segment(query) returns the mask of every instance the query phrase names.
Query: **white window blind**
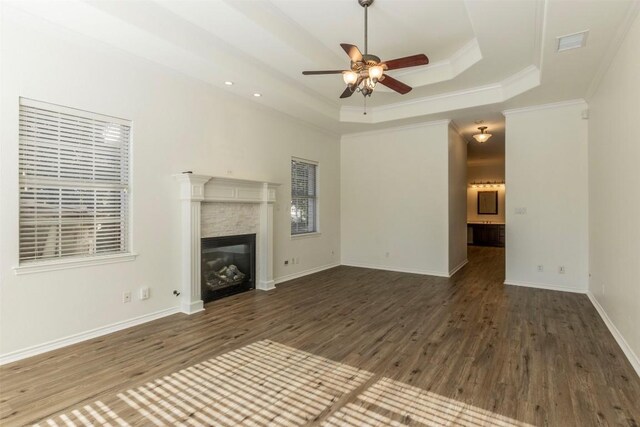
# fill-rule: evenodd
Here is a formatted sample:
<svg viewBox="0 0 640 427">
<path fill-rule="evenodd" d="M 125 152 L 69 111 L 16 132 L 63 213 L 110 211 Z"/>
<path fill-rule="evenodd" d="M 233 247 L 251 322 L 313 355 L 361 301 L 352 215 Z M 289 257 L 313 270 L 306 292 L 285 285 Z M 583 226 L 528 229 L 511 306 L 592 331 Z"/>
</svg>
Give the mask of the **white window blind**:
<svg viewBox="0 0 640 427">
<path fill-rule="evenodd" d="M 313 163 L 292 159 L 291 166 L 291 186 L 292 190 L 291 209 L 291 235 L 316 232 L 317 230 L 317 211 L 318 207 L 317 192 L 317 165 Z"/>
<path fill-rule="evenodd" d="M 128 252 L 129 194 L 129 152 L 131 125 L 129 121 L 26 99 L 21 99 L 19 118 L 19 169 L 20 197 L 19 258 L 21 263 L 72 257 L 84 257 Z"/>
</svg>

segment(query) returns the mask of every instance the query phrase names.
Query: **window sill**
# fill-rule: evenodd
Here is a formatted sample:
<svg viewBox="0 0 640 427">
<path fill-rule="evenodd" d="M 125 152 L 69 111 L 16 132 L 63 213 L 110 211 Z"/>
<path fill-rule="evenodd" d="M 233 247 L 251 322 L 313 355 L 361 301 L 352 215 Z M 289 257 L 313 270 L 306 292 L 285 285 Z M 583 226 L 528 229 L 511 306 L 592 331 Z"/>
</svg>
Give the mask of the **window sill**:
<svg viewBox="0 0 640 427">
<path fill-rule="evenodd" d="M 39 262 L 27 263 L 13 268 L 15 274 L 18 275 L 44 272 L 81 267 L 107 264 L 131 261 L 135 261 L 137 254 L 133 253 L 125 253 L 123 254 L 107 255 L 91 257 Z"/>
<path fill-rule="evenodd" d="M 319 232 L 311 232 L 309 233 L 305 233 L 292 235 L 290 236 L 291 240 L 295 240 L 321 236 L 321 233 Z"/>
</svg>

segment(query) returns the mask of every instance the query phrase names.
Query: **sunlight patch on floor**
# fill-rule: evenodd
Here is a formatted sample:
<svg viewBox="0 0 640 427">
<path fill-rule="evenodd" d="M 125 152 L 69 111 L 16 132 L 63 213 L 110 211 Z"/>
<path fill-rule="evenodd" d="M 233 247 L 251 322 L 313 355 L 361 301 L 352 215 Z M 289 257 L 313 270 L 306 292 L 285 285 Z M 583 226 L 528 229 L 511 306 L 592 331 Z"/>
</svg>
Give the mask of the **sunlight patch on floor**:
<svg viewBox="0 0 640 427">
<path fill-rule="evenodd" d="M 137 425 L 174 426 L 232 426 L 241 425 L 258 427 L 269 426 L 283 427 L 304 425 L 329 415 L 322 425 L 329 426 L 375 426 L 434 425 L 522 427 L 527 424 L 399 382 L 384 377 L 362 391 L 362 386 L 373 377 L 372 373 L 339 363 L 265 339 L 118 394 L 108 406 L 100 401 L 46 420 L 38 426 L 129 426 L 128 422 Z M 346 399 L 360 386 L 360 390 L 356 398 Z"/>
<path fill-rule="evenodd" d="M 100 401 L 96 401 L 93 405 L 86 405 L 81 408 L 75 409 L 66 414 L 62 414 L 54 418 L 49 419 L 39 424 L 35 424 L 34 427 L 53 426 L 51 427 L 64 426 L 74 427 L 77 426 L 114 426 L 127 427 L 130 425 L 126 422 L 109 407 Z"/>
<path fill-rule="evenodd" d="M 451 399 L 396 381 L 387 378 L 383 378 L 357 396 L 357 403 L 349 403 L 331 416 L 324 424 L 328 426 L 360 426 L 364 425 L 399 426 L 418 423 L 429 426 L 465 426 L 474 427 L 485 426 L 508 427 L 525 427 L 530 425 L 507 417 Z"/>
</svg>

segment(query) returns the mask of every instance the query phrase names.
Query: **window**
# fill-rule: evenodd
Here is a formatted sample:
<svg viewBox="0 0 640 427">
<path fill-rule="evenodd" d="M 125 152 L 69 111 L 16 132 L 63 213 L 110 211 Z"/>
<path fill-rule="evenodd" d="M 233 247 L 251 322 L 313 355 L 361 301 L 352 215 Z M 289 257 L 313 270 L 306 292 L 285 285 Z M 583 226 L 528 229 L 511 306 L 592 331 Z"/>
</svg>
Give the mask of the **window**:
<svg viewBox="0 0 640 427">
<path fill-rule="evenodd" d="M 296 159 L 292 159 L 291 164 L 291 186 L 292 190 L 291 209 L 291 235 L 318 232 L 317 220 L 318 216 L 317 179 L 317 164 L 307 161 Z"/>
<path fill-rule="evenodd" d="M 131 126 L 129 121 L 21 98 L 19 117 L 19 181 L 20 185 L 19 246 L 19 259 L 21 264 L 35 261 L 125 253 L 129 252 L 128 235 L 129 201 L 129 150 Z"/>
</svg>

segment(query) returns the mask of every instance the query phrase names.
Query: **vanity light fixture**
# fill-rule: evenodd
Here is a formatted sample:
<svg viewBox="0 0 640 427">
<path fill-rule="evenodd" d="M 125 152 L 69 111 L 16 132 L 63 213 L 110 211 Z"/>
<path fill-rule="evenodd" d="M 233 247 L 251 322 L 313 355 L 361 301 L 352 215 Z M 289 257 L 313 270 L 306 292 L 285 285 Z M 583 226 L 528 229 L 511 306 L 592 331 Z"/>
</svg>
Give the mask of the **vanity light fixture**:
<svg viewBox="0 0 640 427">
<path fill-rule="evenodd" d="M 468 185 L 472 188 L 504 188 L 506 182 L 502 181 L 473 181 Z"/>
<path fill-rule="evenodd" d="M 480 143 L 484 143 L 485 142 L 493 135 L 484 131 L 487 129 L 487 126 L 482 126 L 477 128 L 480 130 L 480 133 L 476 134 L 473 135 L 474 139 Z"/>
</svg>

